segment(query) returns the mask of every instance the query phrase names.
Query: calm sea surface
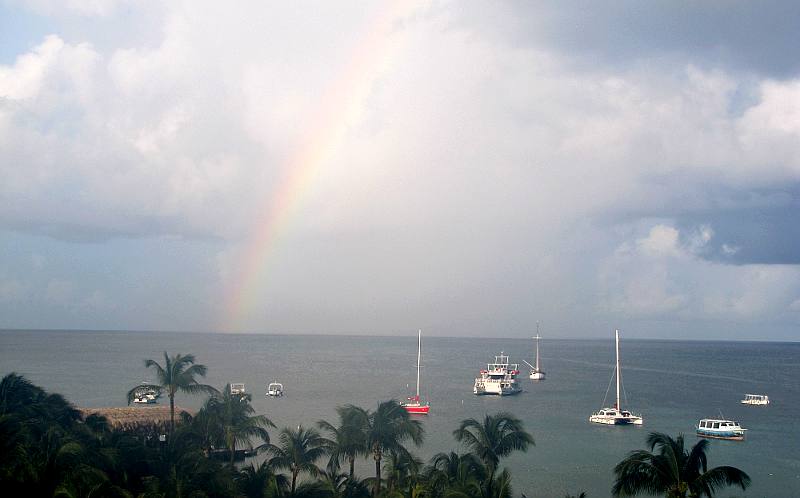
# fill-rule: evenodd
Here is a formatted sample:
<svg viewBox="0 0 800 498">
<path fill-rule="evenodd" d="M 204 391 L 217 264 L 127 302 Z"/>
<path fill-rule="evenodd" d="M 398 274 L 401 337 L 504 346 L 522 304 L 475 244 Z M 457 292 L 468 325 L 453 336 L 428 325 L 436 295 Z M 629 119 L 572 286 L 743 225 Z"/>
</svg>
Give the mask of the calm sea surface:
<svg viewBox="0 0 800 498">
<path fill-rule="evenodd" d="M 532 360 L 533 340 L 423 337 L 423 396 L 432 402 L 431 414 L 424 418 L 427 442 L 415 452 L 426 460 L 439 451 L 460 450 L 451 433 L 462 419 L 508 410 L 523 420 L 537 443 L 527 454 L 516 454 L 503 463 L 512 470 L 515 494 L 524 493 L 529 497 L 559 497 L 585 489 L 591 498 L 610 496 L 613 467 L 631 450 L 643 448 L 647 432 L 685 433 L 689 444 L 696 442 L 692 426 L 701 418 L 723 416 L 740 421 L 749 431 L 745 442 L 711 440 L 710 465 L 734 465 L 749 473 L 754 485 L 744 494 L 731 488 L 718 496 L 800 497 L 800 343 L 640 341 L 622 337 L 623 381 L 630 408 L 644 417 L 644 427 L 605 427 L 587 423 L 589 414 L 600 407 L 613 372 L 613 336 L 605 340 L 541 340 L 542 365 L 548 380 L 537 383 L 523 379 L 525 392 L 513 397 L 476 397 L 471 392 L 475 374 L 502 349 L 515 361 Z M 163 352 L 192 354 L 209 369 L 206 382 L 220 389 L 226 382 L 244 382 L 258 412 L 266 414 L 279 426 L 311 425 L 321 418 L 336 422 L 335 406 L 350 403 L 370 409 L 388 398 L 403 399 L 415 382 L 416 337 L 290 336 L 169 333 L 50 331 L 0 331 L 0 375 L 16 371 L 48 390 L 64 394 L 74 404 L 85 407 L 125 406 L 125 392 L 141 380 L 155 380 L 142 364 L 146 357 L 163 361 Z M 768 393 L 773 403 L 766 407 L 750 407 L 738 403 L 745 393 Z M 287 394 L 281 399 L 265 399 L 265 385 L 274 379 L 283 383 Z M 178 405 L 198 409 L 202 398 L 179 395 Z M 364 466 L 360 474 L 368 476 L 370 467 Z"/>
</svg>

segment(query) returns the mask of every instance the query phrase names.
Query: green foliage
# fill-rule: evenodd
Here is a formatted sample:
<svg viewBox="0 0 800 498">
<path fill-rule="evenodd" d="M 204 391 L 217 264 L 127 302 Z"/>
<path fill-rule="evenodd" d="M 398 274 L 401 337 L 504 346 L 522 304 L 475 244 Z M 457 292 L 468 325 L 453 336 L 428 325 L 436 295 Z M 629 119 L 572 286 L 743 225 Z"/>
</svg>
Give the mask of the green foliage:
<svg viewBox="0 0 800 498">
<path fill-rule="evenodd" d="M 256 415 L 251 403 L 252 397 L 248 394 L 232 394 L 228 383 L 222 391 L 214 393 L 207 401 L 193 421 L 195 427 L 204 438 L 205 442 L 211 442 L 211 446 L 224 447 L 229 453 L 230 463 L 233 467 L 237 446 L 247 445 L 252 449 L 251 439 L 255 438 L 263 442 L 262 448 L 266 448 L 270 440 L 266 427 L 276 427 L 265 415 Z"/>
<path fill-rule="evenodd" d="M 612 489 L 613 496 L 633 496 L 639 494 L 664 495 L 668 498 L 712 497 L 718 489 L 728 486 L 738 486 L 745 490 L 750 483 L 750 478 L 746 473 L 734 467 L 725 466 L 707 469 L 708 440 L 700 440 L 687 452 L 684 446 L 684 439 L 681 434 L 675 439 L 661 433 L 654 432 L 649 434 L 646 442 L 651 451 L 635 450 L 615 467 L 616 481 Z"/>
<path fill-rule="evenodd" d="M 459 427 L 453 434 L 456 440 L 466 445 L 489 469 L 491 474 L 497 469 L 500 459 L 509 455 L 515 451 L 527 451 L 529 446 L 534 445 L 534 438 L 525 430 L 522 421 L 507 412 L 502 412 L 495 415 L 486 415 L 482 423 L 472 418 L 462 421 Z"/>
<path fill-rule="evenodd" d="M 381 402 L 375 411 L 362 411 L 358 417 L 361 422 L 366 446 L 372 454 L 375 464 L 375 480 L 373 484 L 373 496 L 377 496 L 381 488 L 381 462 L 385 454 L 394 455 L 408 452 L 403 443 L 408 440 L 418 446 L 422 444 L 424 437 L 424 429 L 420 421 L 412 419 L 406 410 L 395 400 Z"/>
<path fill-rule="evenodd" d="M 186 391 L 211 393 L 201 410 L 194 417 L 183 415 L 183 424 L 172 426 L 166 441 L 158 441 L 166 426 L 141 423 L 112 428 L 102 416 L 92 415 L 85 417 L 60 395 L 48 393 L 13 372 L 0 380 L 0 489 L 9 496 L 156 498 L 201 497 L 292 498 L 430 498 L 513 498 L 512 475 L 500 466 L 501 460 L 516 451 L 526 451 L 535 443 L 519 419 L 506 412 L 485 416 L 483 420 L 464 419 L 453 433 L 468 453 L 438 453 L 426 465 L 410 452 L 406 444 L 420 445 L 425 435 L 421 421 L 412 419 L 397 401 L 384 401 L 373 411 L 350 405 L 337 407 L 338 425 L 319 420 L 318 425 L 325 435 L 311 428 L 282 429 L 273 445 L 266 428 L 275 426 L 263 415 L 255 415 L 249 395 L 231 395 L 229 385 L 220 392 L 200 386 L 193 376 L 206 373 L 191 355 L 164 356 L 167 367 L 158 378 L 164 391 L 176 393 L 182 384 L 193 386 Z M 732 467 L 707 468 L 708 441 L 702 440 L 686 452 L 683 439 L 652 432 L 647 441 L 650 451 L 636 450 L 615 467 L 614 495 L 658 494 L 673 498 L 712 496 L 724 486 L 748 487 L 750 479 L 743 471 Z M 267 451 L 267 459 L 236 468 L 230 459 L 226 465 L 210 457 L 214 449 L 226 448 L 232 457 L 237 447 L 252 447 L 254 441 L 264 443 L 257 447 Z M 362 480 L 353 473 L 355 460 L 371 458 L 375 465 L 375 476 Z M 347 474 L 339 471 L 344 461 L 349 467 Z M 326 471 L 316 466 L 327 461 Z"/>
<path fill-rule="evenodd" d="M 189 394 L 201 394 L 214 395 L 219 393 L 212 386 L 198 383 L 196 376 L 202 377 L 206 376 L 207 368 L 203 365 L 195 363 L 195 358 L 192 354 L 169 356 L 165 350 L 164 355 L 164 366 L 151 359 L 144 360 L 145 367 L 154 369 L 156 373 L 158 391 L 166 391 L 170 404 L 170 433 L 174 432 L 175 428 L 174 397 L 177 392 L 183 392 Z M 142 386 L 136 386 L 127 393 L 128 404 L 132 403 L 137 391 Z"/>
<path fill-rule="evenodd" d="M 315 477 L 319 476 L 321 472 L 315 462 L 324 456 L 326 452 L 326 442 L 315 429 L 308 429 L 298 426 L 296 430 L 285 428 L 281 430 L 279 437 L 279 444 L 270 446 L 269 451 L 272 456 L 269 461 L 270 466 L 277 469 L 288 469 L 291 474 L 291 483 L 290 492 L 294 496 L 298 474 L 303 472 Z"/>
<path fill-rule="evenodd" d="M 368 413 L 360 408 L 350 405 L 337 407 L 337 413 L 339 417 L 339 427 L 335 426 L 324 420 L 318 421 L 318 426 L 330 436 L 325 439 L 325 446 L 329 455 L 328 472 L 335 475 L 338 471 L 342 460 L 348 461 L 349 466 L 348 479 L 354 480 L 354 472 L 355 458 L 369 454 L 366 442 L 366 435 L 363 429 L 368 420 Z"/>
</svg>

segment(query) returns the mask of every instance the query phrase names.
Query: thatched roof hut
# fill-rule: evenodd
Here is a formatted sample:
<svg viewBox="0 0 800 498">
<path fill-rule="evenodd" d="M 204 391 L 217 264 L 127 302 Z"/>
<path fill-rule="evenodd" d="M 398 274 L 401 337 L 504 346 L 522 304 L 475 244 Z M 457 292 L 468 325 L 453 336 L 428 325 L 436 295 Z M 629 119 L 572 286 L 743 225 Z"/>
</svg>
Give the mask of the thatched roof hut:
<svg viewBox="0 0 800 498">
<path fill-rule="evenodd" d="M 169 406 L 165 405 L 146 405 L 142 406 L 117 407 L 95 408 L 79 408 L 84 418 L 93 414 L 104 416 L 107 420 L 110 427 L 117 429 L 122 429 L 139 427 L 144 426 L 166 426 L 170 420 L 170 413 Z M 175 410 L 176 422 L 180 422 L 180 413 L 185 411 L 191 415 L 194 415 L 191 411 L 175 406 Z"/>
</svg>

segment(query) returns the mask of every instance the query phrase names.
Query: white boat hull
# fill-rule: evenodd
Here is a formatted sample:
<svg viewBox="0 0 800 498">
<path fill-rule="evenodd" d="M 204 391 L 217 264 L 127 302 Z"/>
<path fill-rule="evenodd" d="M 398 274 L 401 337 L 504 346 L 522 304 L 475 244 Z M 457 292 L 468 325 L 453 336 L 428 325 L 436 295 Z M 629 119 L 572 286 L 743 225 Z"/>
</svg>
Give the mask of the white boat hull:
<svg viewBox="0 0 800 498">
<path fill-rule="evenodd" d="M 543 372 L 532 372 L 530 375 L 530 379 L 533 380 L 545 380 L 545 373 Z"/>
<path fill-rule="evenodd" d="M 596 415 L 596 414 L 589 417 L 589 422 L 606 425 L 643 425 L 643 420 L 641 417 L 633 415 L 618 415 L 614 416 L 606 415 Z"/>
<path fill-rule="evenodd" d="M 474 384 L 473 393 L 477 395 L 497 395 L 501 396 L 517 394 L 523 390 L 517 385 L 515 381 L 509 384 L 500 382 L 488 381 L 478 378 Z"/>
<path fill-rule="evenodd" d="M 740 400 L 740 404 L 751 405 L 766 406 L 771 402 L 767 396 L 762 397 L 750 397 Z"/>
<path fill-rule="evenodd" d="M 743 430 L 734 431 L 736 430 L 728 431 L 716 431 L 705 429 L 697 428 L 696 433 L 698 437 L 701 437 L 717 439 L 736 440 L 742 440 L 745 438 L 745 434 Z"/>
</svg>

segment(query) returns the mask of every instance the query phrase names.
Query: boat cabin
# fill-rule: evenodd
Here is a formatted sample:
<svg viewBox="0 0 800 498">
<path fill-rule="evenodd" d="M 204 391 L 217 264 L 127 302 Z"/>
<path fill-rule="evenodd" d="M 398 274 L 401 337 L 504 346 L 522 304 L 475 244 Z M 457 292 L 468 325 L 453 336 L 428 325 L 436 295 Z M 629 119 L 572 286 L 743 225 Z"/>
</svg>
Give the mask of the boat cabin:
<svg viewBox="0 0 800 498">
<path fill-rule="evenodd" d="M 724 420 L 708 419 L 704 419 L 700 421 L 698 428 L 713 429 L 719 429 L 723 430 L 730 429 L 741 429 L 739 423 L 735 421 Z"/>
<path fill-rule="evenodd" d="M 744 399 L 740 400 L 742 404 L 758 405 L 766 405 L 770 403 L 769 399 L 767 395 L 750 394 L 746 394 Z"/>
<path fill-rule="evenodd" d="M 245 384 L 243 383 L 231 383 L 230 386 L 230 394 L 235 395 L 244 395 L 245 393 Z"/>
</svg>

